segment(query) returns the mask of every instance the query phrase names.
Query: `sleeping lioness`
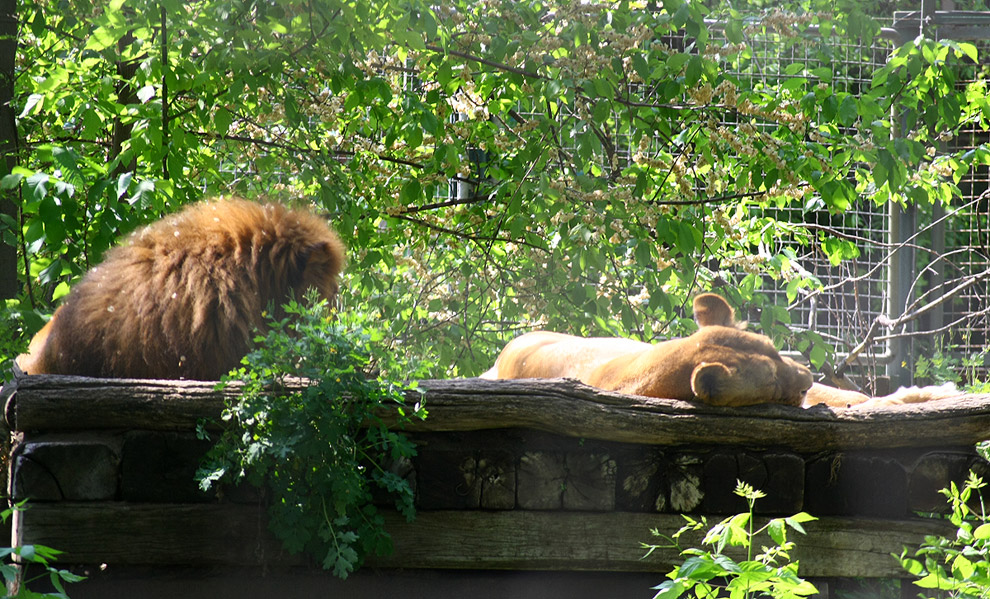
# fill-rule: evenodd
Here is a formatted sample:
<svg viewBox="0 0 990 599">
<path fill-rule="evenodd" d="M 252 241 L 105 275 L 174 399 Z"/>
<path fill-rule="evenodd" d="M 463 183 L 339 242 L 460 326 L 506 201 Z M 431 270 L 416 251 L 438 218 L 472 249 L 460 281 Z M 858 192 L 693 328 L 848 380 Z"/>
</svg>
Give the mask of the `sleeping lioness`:
<svg viewBox="0 0 990 599">
<path fill-rule="evenodd" d="M 812 382 L 811 373 L 806 367 L 778 353 L 769 338 L 742 330 L 734 320 L 734 312 L 721 296 L 708 293 L 697 296 L 694 302 L 694 317 L 700 327 L 694 335 L 653 345 L 622 338 L 583 338 L 557 333 L 540 331 L 524 334 L 506 345 L 492 369 L 480 376 L 485 379 L 572 378 L 601 389 L 651 397 L 700 401 L 714 405 L 735 406 L 769 403 L 808 407 L 821 404 L 833 407 L 869 408 L 942 399 L 960 395 L 953 385 L 903 388 L 890 395 L 872 398 L 859 392 L 844 390 Z"/>
<path fill-rule="evenodd" d="M 722 406 L 742 406 L 760 403 L 775 403 L 796 406 L 802 405 L 806 392 L 812 385 L 811 373 L 805 366 L 780 355 L 768 337 L 738 329 L 734 320 L 733 311 L 723 298 L 714 294 L 701 294 L 694 300 L 694 315 L 701 329 L 688 337 L 652 344 L 619 338 L 584 338 L 542 331 L 525 334 L 513 340 L 503 349 L 493 368 L 480 377 L 490 379 L 547 378 L 574 378 L 594 387 L 623 393 L 670 399 L 695 400 Z"/>
</svg>

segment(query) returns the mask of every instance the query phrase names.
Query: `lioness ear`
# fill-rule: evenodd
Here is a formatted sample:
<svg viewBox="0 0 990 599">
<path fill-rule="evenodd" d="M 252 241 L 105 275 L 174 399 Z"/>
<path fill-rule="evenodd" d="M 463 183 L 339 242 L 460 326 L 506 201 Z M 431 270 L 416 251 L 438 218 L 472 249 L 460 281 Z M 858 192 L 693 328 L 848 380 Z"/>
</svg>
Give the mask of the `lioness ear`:
<svg viewBox="0 0 990 599">
<path fill-rule="evenodd" d="M 694 368 L 691 378 L 691 385 L 692 391 L 697 398 L 706 403 L 719 404 L 722 392 L 725 389 L 731 375 L 729 368 L 720 363 L 707 363 L 703 362 Z"/>
<path fill-rule="evenodd" d="M 734 327 L 734 311 L 722 297 L 718 295 L 710 293 L 704 293 L 696 297 L 693 304 L 694 318 L 697 323 L 700 327 L 713 326 L 721 326 Z"/>
</svg>

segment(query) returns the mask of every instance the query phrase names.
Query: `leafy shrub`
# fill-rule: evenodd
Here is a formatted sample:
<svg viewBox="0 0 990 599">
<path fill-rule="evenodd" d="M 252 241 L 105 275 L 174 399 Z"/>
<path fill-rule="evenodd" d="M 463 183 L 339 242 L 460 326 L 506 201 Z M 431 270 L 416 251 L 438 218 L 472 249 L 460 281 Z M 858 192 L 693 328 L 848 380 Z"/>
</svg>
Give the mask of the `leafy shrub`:
<svg viewBox="0 0 990 599">
<path fill-rule="evenodd" d="M 929 356 L 923 352 L 918 355 L 915 364 L 915 378 L 934 383 L 951 382 L 962 386 L 963 390 L 970 393 L 990 393 L 990 381 L 982 380 L 980 374 L 983 368 L 990 349 L 986 349 L 961 356 L 951 348 L 945 349 L 937 345 Z"/>
<path fill-rule="evenodd" d="M 42 545 L 26 545 L 18 547 L 0 547 L 1 560 L 0 565 L 0 572 L 3 576 L 7 592 L 4 596 L 13 599 L 68 599 L 63 583 L 78 582 L 86 578 L 66 570 L 55 568 L 51 564 L 61 552 Z M 19 566 L 12 561 L 16 557 L 21 564 L 33 564 L 41 566 L 45 572 L 36 577 L 28 580 L 19 580 Z M 28 589 L 29 584 L 46 576 L 51 586 L 56 591 L 51 593 L 38 593 Z M 9 519 L 15 510 L 24 509 L 23 502 L 13 507 L 5 509 L 0 513 L 0 518 L 5 522 Z"/>
<path fill-rule="evenodd" d="M 38 312 L 25 307 L 15 300 L 0 301 L 0 386 L 9 381 L 13 376 L 13 360 L 19 354 L 27 350 L 30 337 L 29 331 L 33 331 L 41 328 L 45 321 Z"/>
<path fill-rule="evenodd" d="M 427 414 L 420 404 L 406 403 L 405 392 L 415 385 L 402 386 L 383 378 L 403 367 L 385 352 L 373 357 L 368 345 L 373 335 L 363 328 L 359 316 L 345 315 L 333 322 L 326 304 L 310 300 L 305 304 L 289 302 L 284 320 L 271 320 L 269 333 L 257 338 L 257 348 L 242 360 L 246 366 L 226 377 L 223 384 L 241 383 L 241 395 L 228 404 L 221 417 L 227 425 L 197 476 L 204 491 L 223 481 L 236 484 L 244 480 L 268 490 L 270 507 L 270 528 L 291 553 L 306 552 L 343 579 L 371 553 L 382 554 L 391 550 L 391 539 L 383 528 L 383 520 L 373 503 L 373 488 L 392 494 L 397 509 L 410 520 L 414 517 L 413 491 L 408 482 L 387 467 L 415 455 L 413 443 L 401 433 L 390 429 L 383 419 L 388 415 L 400 425 Z M 374 367 L 378 376 L 367 374 Z"/>
<path fill-rule="evenodd" d="M 756 500 L 766 496 L 762 492 L 738 480 L 735 492 L 747 501 L 748 511 L 725 519 L 710 528 L 701 543 L 711 550 L 692 548 L 682 549 L 677 540 L 686 533 L 708 528 L 707 520 L 703 517 L 699 520 L 684 515 L 687 524 L 671 537 L 667 537 L 654 528 L 651 533 L 666 540 L 665 545 L 643 545 L 648 549 L 647 556 L 659 548 L 675 548 L 687 559 L 667 576 L 671 579 L 653 588 L 657 591 L 653 599 L 671 599 L 690 596 L 705 598 L 729 597 L 733 599 L 766 596 L 777 598 L 794 598 L 807 596 L 817 593 L 815 586 L 797 576 L 798 562 L 789 560 L 794 543 L 787 540 L 787 529 L 790 528 L 804 534 L 802 523 L 816 519 L 803 512 L 790 517 L 772 519 L 754 531 L 753 508 Z M 760 553 L 754 556 L 754 543 L 765 532 L 773 542 L 770 546 L 763 546 Z M 738 553 L 745 552 L 745 559 L 739 562 L 725 553 L 728 547 L 739 547 Z"/>
<path fill-rule="evenodd" d="M 904 551 L 897 557 L 905 570 L 919 579 L 913 581 L 914 585 L 934 594 L 924 593 L 923 597 L 978 597 L 983 598 L 990 597 L 990 520 L 980 497 L 979 511 L 974 511 L 971 505 L 975 493 L 986 486 L 982 479 L 971 472 L 961 489 L 953 482 L 949 488 L 941 491 L 946 496 L 951 507 L 950 521 L 957 529 L 955 537 L 951 538 L 929 535 L 913 554 Z"/>
</svg>

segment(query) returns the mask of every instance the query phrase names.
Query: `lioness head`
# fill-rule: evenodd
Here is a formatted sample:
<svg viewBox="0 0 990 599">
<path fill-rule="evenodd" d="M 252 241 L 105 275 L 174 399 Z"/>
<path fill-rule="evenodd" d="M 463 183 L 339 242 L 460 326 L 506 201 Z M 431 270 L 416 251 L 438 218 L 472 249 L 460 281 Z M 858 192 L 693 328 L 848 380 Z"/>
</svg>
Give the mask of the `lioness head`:
<svg viewBox="0 0 990 599">
<path fill-rule="evenodd" d="M 734 319 L 734 312 L 721 296 L 713 294 L 701 294 L 694 301 L 694 316 L 701 329 L 689 338 L 696 353 L 693 357 L 696 365 L 691 374 L 691 389 L 699 400 L 715 405 L 740 406 L 762 403 L 777 403 L 796 406 L 801 405 L 807 391 L 812 385 L 812 375 L 808 368 L 780 354 L 767 337 L 741 330 Z"/>
</svg>

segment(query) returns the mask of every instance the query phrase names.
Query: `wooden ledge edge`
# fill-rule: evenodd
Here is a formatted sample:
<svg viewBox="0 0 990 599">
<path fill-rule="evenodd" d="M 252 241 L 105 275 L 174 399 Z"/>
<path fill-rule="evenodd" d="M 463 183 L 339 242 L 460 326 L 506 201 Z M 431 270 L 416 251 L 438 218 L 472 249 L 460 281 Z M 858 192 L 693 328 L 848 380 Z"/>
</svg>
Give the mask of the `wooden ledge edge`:
<svg viewBox="0 0 990 599">
<path fill-rule="evenodd" d="M 526 428 L 580 438 L 658 445 L 739 445 L 756 448 L 783 447 L 805 452 L 840 449 L 915 447 L 960 447 L 984 440 L 990 427 L 990 395 L 976 395 L 932 402 L 860 411 L 819 407 L 809 409 L 767 404 L 738 409 L 604 392 L 568 379 L 493 381 L 477 379 L 420 380 L 419 390 L 410 392 L 410 401 L 423 400 L 429 413 L 427 420 L 410 422 L 405 429 L 412 432 L 447 432 L 510 428 Z M 126 429 L 194 431 L 199 421 L 219 419 L 225 393 L 218 391 L 215 382 L 108 379 L 55 376 L 29 376 L 18 379 L 7 412 L 14 431 L 46 431 Z"/>
</svg>

